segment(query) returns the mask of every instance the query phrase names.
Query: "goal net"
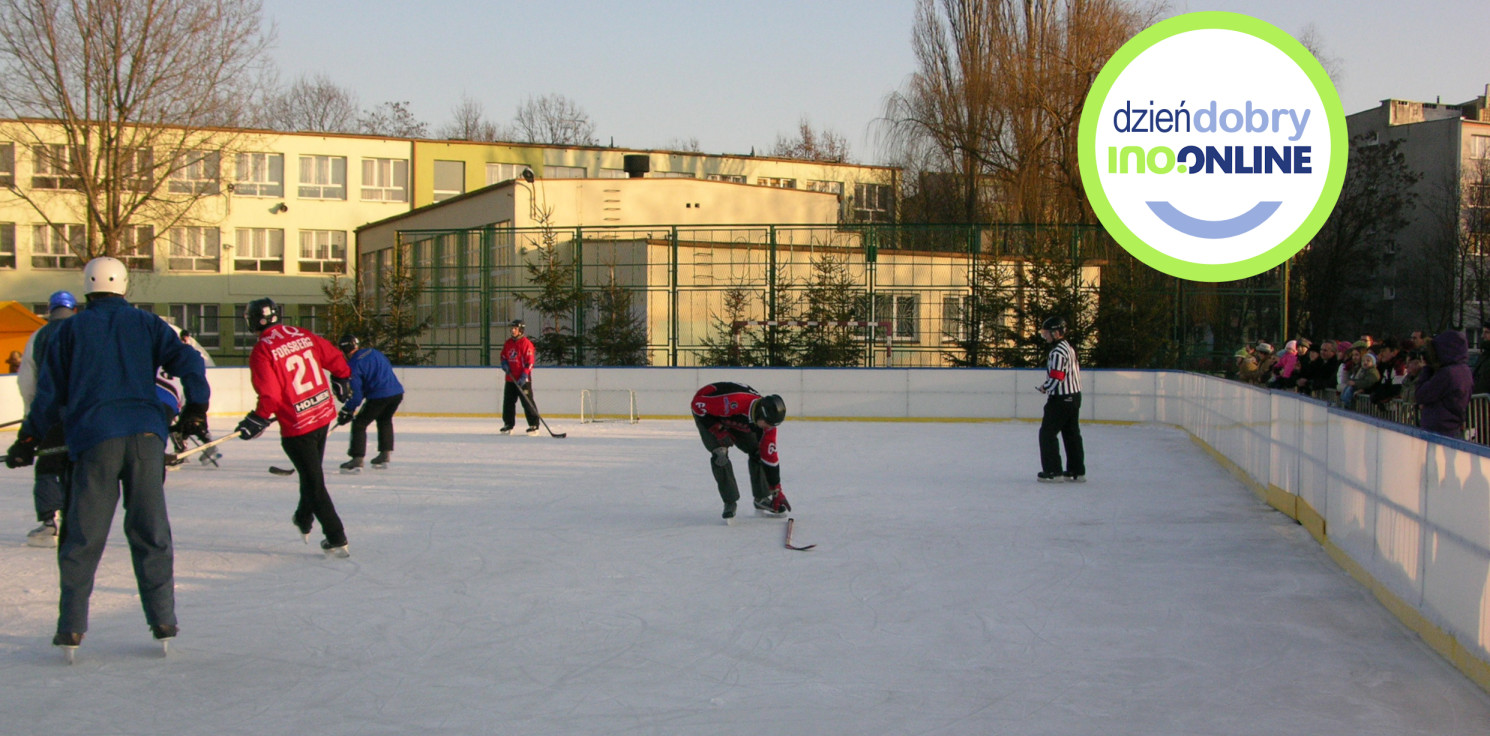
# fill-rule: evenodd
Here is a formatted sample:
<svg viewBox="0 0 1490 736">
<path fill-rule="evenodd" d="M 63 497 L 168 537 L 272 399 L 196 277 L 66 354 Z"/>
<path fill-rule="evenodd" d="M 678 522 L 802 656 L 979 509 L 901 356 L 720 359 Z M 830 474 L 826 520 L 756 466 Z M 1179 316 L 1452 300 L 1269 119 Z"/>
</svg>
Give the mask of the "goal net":
<svg viewBox="0 0 1490 736">
<path fill-rule="evenodd" d="M 599 390 L 584 389 L 581 394 L 580 422 L 585 423 L 612 421 L 625 421 L 635 425 L 639 420 L 636 407 L 635 391 L 625 389 Z"/>
</svg>

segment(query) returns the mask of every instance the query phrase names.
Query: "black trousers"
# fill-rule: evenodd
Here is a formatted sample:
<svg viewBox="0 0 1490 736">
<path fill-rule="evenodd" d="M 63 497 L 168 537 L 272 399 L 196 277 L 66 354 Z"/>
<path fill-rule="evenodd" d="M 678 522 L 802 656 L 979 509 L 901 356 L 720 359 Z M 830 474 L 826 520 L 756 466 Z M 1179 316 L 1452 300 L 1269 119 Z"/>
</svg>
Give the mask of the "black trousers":
<svg viewBox="0 0 1490 736">
<path fill-rule="evenodd" d="M 1074 475 L 1085 475 L 1084 450 L 1079 424 L 1079 415 L 1081 404 L 1081 393 L 1048 396 L 1039 433 L 1039 444 L 1042 472 L 1059 474 L 1063 472 Z M 1057 443 L 1058 434 L 1066 451 L 1066 468 L 1062 470 L 1060 449 Z"/>
<path fill-rule="evenodd" d="M 352 422 L 350 445 L 348 455 L 352 457 L 363 457 L 366 452 L 368 426 L 376 422 L 379 452 L 392 452 L 394 448 L 394 436 L 393 417 L 404 395 L 402 393 L 389 397 L 366 400 Z"/>
<path fill-rule="evenodd" d="M 281 437 L 281 445 L 298 473 L 300 498 L 294 517 L 298 525 L 312 517 L 319 523 L 328 541 L 337 546 L 345 544 L 347 540 L 344 528 L 324 483 L 323 462 L 328 428 L 323 426 L 309 433 L 292 437 Z"/>
<path fill-rule="evenodd" d="M 532 389 L 533 383 L 530 378 L 525 388 L 519 388 L 514 381 L 505 381 L 503 405 L 503 419 L 505 428 L 512 428 L 515 424 L 515 412 L 516 406 L 520 401 L 523 405 L 525 418 L 529 428 L 538 428 L 539 420 L 536 410 L 536 399 Z M 527 401 L 523 401 L 519 396 L 519 391 L 524 391 Z"/>
<path fill-rule="evenodd" d="M 725 428 L 720 435 L 716 435 L 717 428 L 711 429 L 708 421 L 695 416 L 695 423 L 705 447 L 711 454 L 710 464 L 722 501 L 727 504 L 737 503 L 740 495 L 732 463 L 727 453 L 714 453 L 716 449 L 735 446 L 747 454 L 747 463 L 753 498 L 759 500 L 767 498 L 770 494 L 770 488 L 760 456 L 759 438 L 753 431 Z"/>
</svg>

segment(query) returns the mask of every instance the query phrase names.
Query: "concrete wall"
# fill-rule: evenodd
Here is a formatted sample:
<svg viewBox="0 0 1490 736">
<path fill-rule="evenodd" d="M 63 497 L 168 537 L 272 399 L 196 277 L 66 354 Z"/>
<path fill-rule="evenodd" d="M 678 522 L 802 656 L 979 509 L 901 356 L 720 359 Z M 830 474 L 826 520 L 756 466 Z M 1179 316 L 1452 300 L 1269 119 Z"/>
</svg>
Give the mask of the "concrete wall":
<svg viewBox="0 0 1490 736">
<path fill-rule="evenodd" d="M 1373 591 L 1382 603 L 1480 686 L 1490 691 L 1490 449 L 1341 411 L 1293 394 L 1273 392 L 1213 377 L 1178 372 L 1085 370 L 1083 420 L 1114 422 L 1156 422 L 1180 427 L 1270 504 L 1304 524 L 1338 563 Z M 883 369 L 539 368 L 534 379 L 538 402 L 549 418 L 577 415 L 581 390 L 635 390 L 639 414 L 645 418 L 685 417 L 695 388 L 716 380 L 740 381 L 785 398 L 792 419 L 964 420 L 1039 419 L 1045 398 L 1034 390 L 1043 378 L 1037 370 Z M 432 415 L 496 415 L 499 411 L 501 372 L 495 368 L 400 368 L 397 373 L 408 390 L 402 413 Z M 252 407 L 254 396 L 244 368 L 211 368 L 213 426 L 221 433 Z M 0 421 L 21 416 L 14 376 L 0 376 Z"/>
</svg>

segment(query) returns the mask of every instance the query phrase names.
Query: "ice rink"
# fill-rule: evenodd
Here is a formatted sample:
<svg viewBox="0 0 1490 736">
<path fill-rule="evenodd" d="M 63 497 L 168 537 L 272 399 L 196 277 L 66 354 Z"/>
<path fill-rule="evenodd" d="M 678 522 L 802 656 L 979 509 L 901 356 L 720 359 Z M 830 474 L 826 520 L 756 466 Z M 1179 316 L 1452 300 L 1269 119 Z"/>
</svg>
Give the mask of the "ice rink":
<svg viewBox="0 0 1490 736">
<path fill-rule="evenodd" d="M 496 420 L 401 418 L 392 468 L 340 476 L 347 430 L 333 433 L 327 452 L 328 484 L 349 532 L 351 559 L 326 559 L 291 527 L 297 480 L 266 473 L 268 465 L 288 466 L 274 429 L 254 442 L 229 441 L 220 470 L 192 463 L 168 477 L 181 634 L 165 659 L 146 630 L 118 517 L 99 576 L 89 633 L 71 668 L 49 643 L 57 617 L 55 555 L 23 544 L 33 521 L 30 468 L 0 472 L 0 734 L 777 734 L 1474 735 L 1490 734 L 1490 698 L 1398 622 L 1290 519 L 1264 505 L 1178 428 L 1087 424 L 1088 484 L 1037 484 L 1034 423 L 790 422 L 780 428 L 783 479 L 804 553 L 783 548 L 785 521 L 746 514 L 724 527 L 705 452 L 689 420 L 645 420 L 638 425 L 550 422 L 569 438 L 498 436 Z M 737 476 L 746 483 L 743 456 L 734 454 Z M 212 417 L 220 433 L 235 419 Z"/>
</svg>

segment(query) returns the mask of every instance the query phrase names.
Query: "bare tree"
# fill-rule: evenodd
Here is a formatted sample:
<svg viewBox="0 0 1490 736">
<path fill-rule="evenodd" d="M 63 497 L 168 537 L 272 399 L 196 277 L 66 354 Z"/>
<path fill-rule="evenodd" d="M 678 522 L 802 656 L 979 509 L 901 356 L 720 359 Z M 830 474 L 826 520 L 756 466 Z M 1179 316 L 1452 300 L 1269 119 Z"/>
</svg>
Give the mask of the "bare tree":
<svg viewBox="0 0 1490 736">
<path fill-rule="evenodd" d="M 1344 78 L 1343 59 L 1329 52 L 1318 29 L 1312 22 L 1304 26 L 1297 38 L 1300 44 L 1315 57 L 1335 85 L 1339 87 Z"/>
<path fill-rule="evenodd" d="M 1090 84 L 1111 54 L 1158 15 L 1155 9 L 1139 9 L 1121 0 L 919 0 L 911 41 L 918 66 L 905 88 L 888 96 L 879 131 L 888 158 L 908 169 L 909 197 L 936 197 L 931 201 L 908 201 L 903 213 L 928 220 L 972 222 L 989 219 L 1035 222 L 1088 220 L 1090 216 L 1077 170 L 1076 127 Z"/>
<path fill-rule="evenodd" d="M 428 125 L 415 117 L 409 109 L 409 102 L 388 101 L 366 110 L 358 119 L 359 132 L 376 136 L 402 138 L 428 138 Z"/>
<path fill-rule="evenodd" d="M 687 138 L 679 137 L 669 138 L 664 145 L 665 149 L 673 151 L 698 153 L 702 151 L 701 144 L 698 138 L 696 136 Z"/>
<path fill-rule="evenodd" d="M 558 93 L 539 97 L 530 97 L 518 109 L 514 118 L 515 133 L 523 142 L 561 145 L 595 145 L 594 126 L 588 114 L 574 102 Z"/>
<path fill-rule="evenodd" d="M 154 240 L 147 227 L 169 228 L 188 216 L 197 200 L 218 193 L 221 158 L 243 143 L 244 135 L 227 126 L 241 125 L 258 89 L 272 32 L 263 28 L 259 0 L 117 0 L 89 2 L 58 0 L 0 0 L 0 107 L 17 121 L 5 124 L 4 135 L 23 144 L 33 157 L 33 178 L 24 189 L 12 183 L 9 191 L 31 205 L 70 253 L 81 261 L 100 255 L 137 255 Z M 82 226 L 71 225 L 63 217 L 82 219 Z"/>
<path fill-rule="evenodd" d="M 438 136 L 443 139 L 482 142 L 494 142 L 504 139 L 504 133 L 499 125 L 486 119 L 484 108 L 481 102 L 463 94 L 460 101 L 452 110 L 452 119 L 438 130 Z"/>
<path fill-rule="evenodd" d="M 1295 273 L 1301 284 L 1300 304 L 1315 335 L 1346 334 L 1357 327 L 1368 305 L 1381 297 L 1364 292 L 1358 285 L 1368 283 L 1382 254 L 1395 250 L 1398 233 L 1406 226 L 1416 198 L 1412 190 L 1421 176 L 1411 169 L 1399 148 L 1400 139 L 1380 144 L 1361 135 L 1351 140 L 1350 157 L 1342 192 L 1327 221 L 1298 257 Z"/>
<path fill-rule="evenodd" d="M 276 130 L 339 133 L 356 132 L 358 125 L 358 101 L 354 92 L 338 84 L 325 74 L 318 74 L 313 77 L 302 76 L 286 89 L 270 95 L 265 106 L 266 127 Z"/>
<path fill-rule="evenodd" d="M 778 134 L 775 145 L 767 155 L 776 157 L 836 163 L 843 163 L 849 161 L 849 148 L 847 140 L 842 135 L 830 130 L 815 131 L 806 117 L 799 121 L 797 136 L 793 138 Z"/>
</svg>

